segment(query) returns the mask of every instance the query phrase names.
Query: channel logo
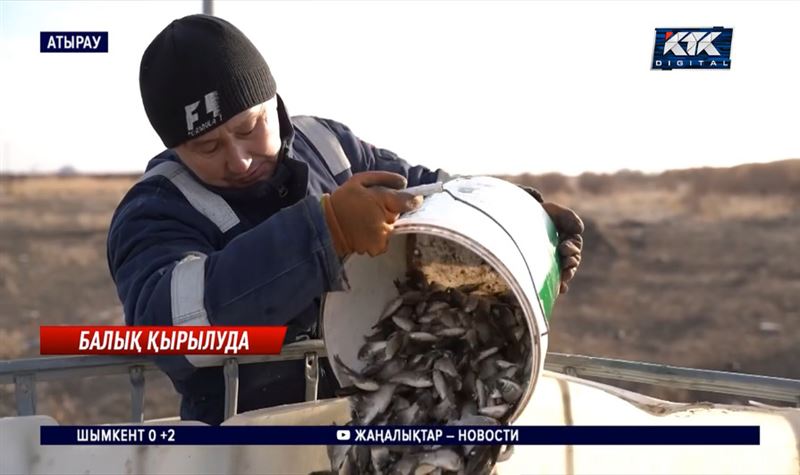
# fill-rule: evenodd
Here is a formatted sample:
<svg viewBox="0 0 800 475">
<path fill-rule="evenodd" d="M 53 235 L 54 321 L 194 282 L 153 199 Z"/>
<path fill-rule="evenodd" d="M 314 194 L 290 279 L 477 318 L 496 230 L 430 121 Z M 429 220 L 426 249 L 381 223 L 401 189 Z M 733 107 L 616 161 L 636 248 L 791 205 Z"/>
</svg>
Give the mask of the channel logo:
<svg viewBox="0 0 800 475">
<path fill-rule="evenodd" d="M 715 27 L 711 28 L 656 28 L 655 43 L 652 65 L 651 69 L 669 70 L 676 69 L 730 69 L 731 60 L 732 28 Z"/>
<path fill-rule="evenodd" d="M 336 434 L 337 440 L 342 441 L 346 441 L 350 440 L 351 436 L 350 430 L 337 430 Z"/>
</svg>

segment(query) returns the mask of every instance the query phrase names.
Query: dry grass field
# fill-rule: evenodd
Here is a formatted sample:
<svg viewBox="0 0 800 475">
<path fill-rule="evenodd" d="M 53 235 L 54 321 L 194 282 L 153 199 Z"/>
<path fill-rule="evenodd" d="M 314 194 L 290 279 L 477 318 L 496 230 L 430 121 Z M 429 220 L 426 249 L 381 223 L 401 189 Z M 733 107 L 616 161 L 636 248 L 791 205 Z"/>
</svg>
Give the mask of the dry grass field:
<svg viewBox="0 0 800 475">
<path fill-rule="evenodd" d="M 627 171 L 612 175 L 585 174 L 575 178 L 555 175 L 504 177 L 540 187 L 548 199 L 574 207 L 587 222 L 585 260 L 570 292 L 557 302 L 551 333 L 551 351 L 573 353 L 800 378 L 800 159 L 725 169 L 679 170 L 651 176 Z M 2 177 L 0 184 L 0 359 L 38 356 L 38 326 L 42 324 L 122 324 L 121 310 L 106 266 L 105 237 L 112 212 L 135 177 Z M 80 423 L 125 421 L 130 410 L 127 377 L 100 377 L 38 385 L 38 412 L 53 416 L 62 423 Z M 146 418 L 176 415 L 178 400 L 165 376 L 147 377 Z M 712 399 L 718 396 L 665 389 L 635 387 L 657 396 L 679 400 Z M 14 415 L 14 388 L 0 385 L 0 416 Z"/>
</svg>

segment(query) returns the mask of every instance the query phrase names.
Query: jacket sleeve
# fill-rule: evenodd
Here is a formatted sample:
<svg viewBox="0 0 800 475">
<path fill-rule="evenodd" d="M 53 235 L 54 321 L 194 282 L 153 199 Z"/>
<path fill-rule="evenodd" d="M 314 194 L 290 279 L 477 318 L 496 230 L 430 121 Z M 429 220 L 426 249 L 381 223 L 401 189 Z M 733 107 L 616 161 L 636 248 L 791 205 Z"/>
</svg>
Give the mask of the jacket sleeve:
<svg viewBox="0 0 800 475">
<path fill-rule="evenodd" d="M 346 286 L 340 260 L 334 250 L 318 197 L 310 196 L 276 214 L 252 229 L 238 236 L 220 250 L 214 242 L 220 234 L 178 194 L 169 200 L 163 185 L 156 189 L 143 185 L 139 194 L 123 201 L 112 221 L 108 241 L 108 263 L 129 325 L 285 325 L 325 291 L 339 290 Z"/>
<path fill-rule="evenodd" d="M 394 172 L 407 177 L 409 187 L 437 182 L 439 170 L 433 171 L 423 166 L 413 166 L 389 150 L 376 147 L 360 139 L 346 125 L 327 119 L 317 118 L 330 128 L 337 136 L 351 164 L 352 173 L 377 170 Z"/>
</svg>

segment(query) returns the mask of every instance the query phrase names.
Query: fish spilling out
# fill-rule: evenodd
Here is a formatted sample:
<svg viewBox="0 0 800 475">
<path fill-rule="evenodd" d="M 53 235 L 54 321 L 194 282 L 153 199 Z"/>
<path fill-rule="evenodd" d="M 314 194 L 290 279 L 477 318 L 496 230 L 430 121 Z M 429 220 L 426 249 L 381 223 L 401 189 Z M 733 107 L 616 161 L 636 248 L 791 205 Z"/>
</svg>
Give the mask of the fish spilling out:
<svg viewBox="0 0 800 475">
<path fill-rule="evenodd" d="M 448 288 L 428 280 L 418 271 L 412 271 L 405 282 L 395 281 L 399 295 L 383 309 L 376 309 L 377 322 L 357 353 L 361 370 L 348 366 L 335 354 L 333 358 L 339 372 L 348 378 L 351 385 L 342 389 L 341 395 L 350 395 L 352 403 L 352 425 L 500 425 L 508 422 L 522 396 L 530 378 L 531 358 L 531 340 L 522 310 L 511 292 L 496 294 L 481 293 L 477 284 Z M 484 445 L 444 446 L 353 446 L 329 447 L 332 473 L 404 475 L 440 474 L 491 474 L 495 464 L 510 452 L 501 453 L 501 447 Z"/>
</svg>

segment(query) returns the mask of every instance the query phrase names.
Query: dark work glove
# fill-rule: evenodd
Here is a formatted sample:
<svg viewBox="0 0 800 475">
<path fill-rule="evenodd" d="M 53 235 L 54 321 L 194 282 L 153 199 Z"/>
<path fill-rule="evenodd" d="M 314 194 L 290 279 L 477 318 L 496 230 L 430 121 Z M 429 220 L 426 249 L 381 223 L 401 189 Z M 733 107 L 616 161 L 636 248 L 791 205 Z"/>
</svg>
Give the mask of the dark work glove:
<svg viewBox="0 0 800 475">
<path fill-rule="evenodd" d="M 561 275 L 560 294 L 566 293 L 569 288 L 568 283 L 573 279 L 580 264 L 583 240 L 582 235 L 584 228 L 583 222 L 573 210 L 551 202 L 544 202 L 542 195 L 537 189 L 527 186 L 519 186 L 540 203 L 554 223 L 559 237 L 559 244 L 557 248 L 560 257 Z"/>
</svg>

